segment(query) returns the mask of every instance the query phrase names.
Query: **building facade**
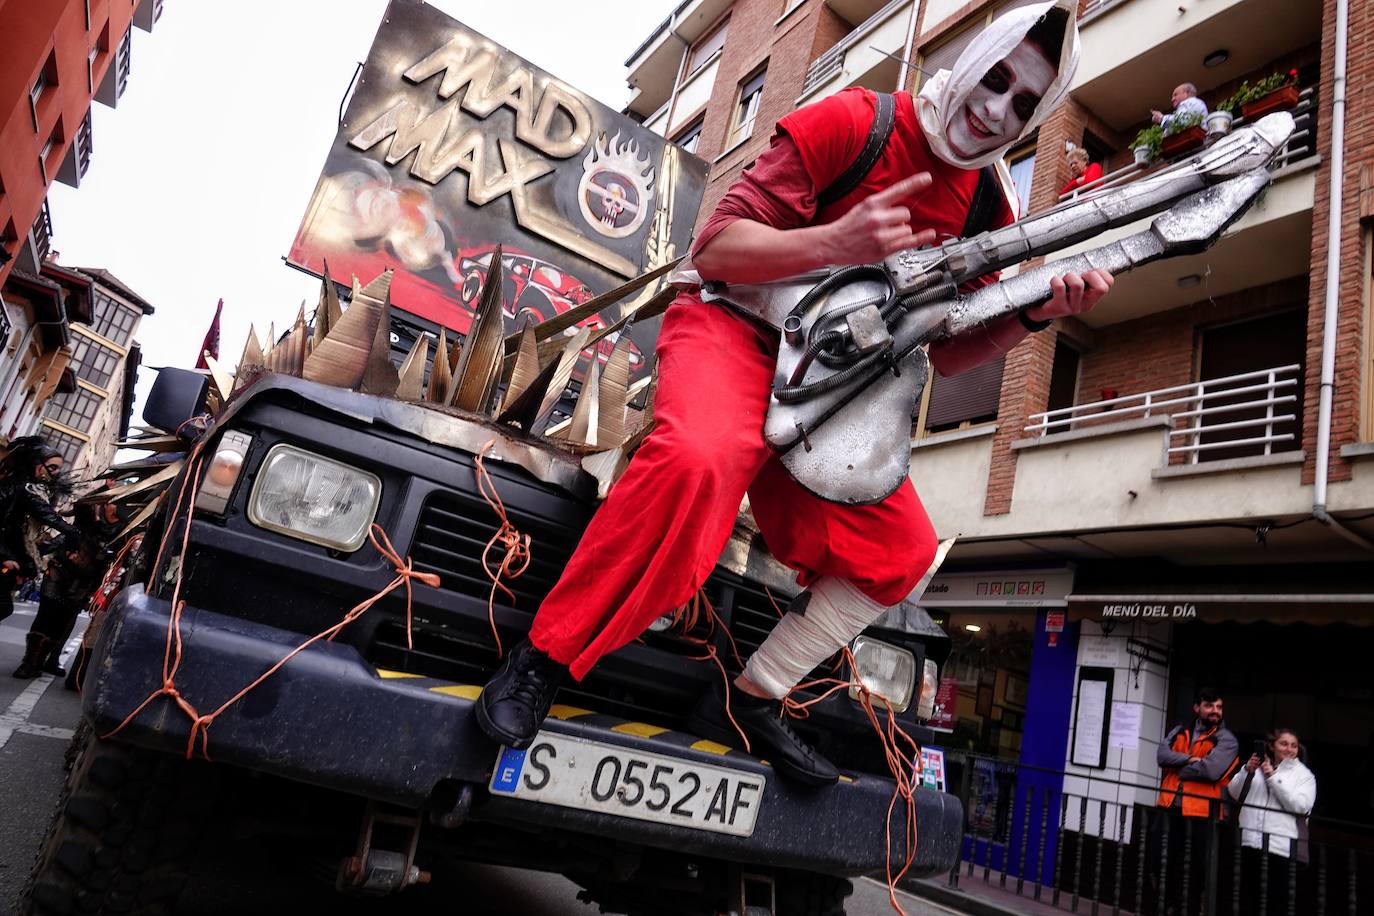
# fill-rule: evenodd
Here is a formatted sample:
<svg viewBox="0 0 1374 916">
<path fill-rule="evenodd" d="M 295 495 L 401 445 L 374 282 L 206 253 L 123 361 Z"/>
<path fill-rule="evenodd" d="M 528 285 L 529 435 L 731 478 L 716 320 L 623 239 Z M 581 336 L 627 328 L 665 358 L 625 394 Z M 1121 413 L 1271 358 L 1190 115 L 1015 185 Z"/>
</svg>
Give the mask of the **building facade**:
<svg viewBox="0 0 1374 916">
<path fill-rule="evenodd" d="M 964 762 L 1061 770 L 1053 790 L 1128 807 L 1154 804 L 1155 749 L 1203 683 L 1221 688 L 1242 747 L 1280 723 L 1295 728 L 1308 746 L 1322 784 L 1317 813 L 1374 825 L 1374 805 L 1359 773 L 1374 744 L 1374 700 L 1360 656 L 1374 649 L 1374 592 L 1366 572 L 1374 555 L 1374 368 L 1371 363 L 1370 277 L 1374 234 L 1374 115 L 1365 75 L 1374 64 L 1374 6 L 1353 3 L 1343 24 L 1334 0 L 1086 0 L 1078 8 L 1084 55 L 1067 102 L 1007 158 L 1026 214 L 1042 212 L 1083 191 L 1069 189 L 1068 149 L 1081 146 L 1105 171 L 1100 186 L 1124 185 L 1160 167 L 1134 165 L 1133 140 L 1180 82 L 1193 82 L 1211 109 L 1267 76 L 1291 85 L 1298 132 L 1273 167 L 1273 183 L 1256 206 L 1204 254 L 1158 262 L 1121 277 L 1097 310 L 1031 336 L 1000 360 L 954 378 L 933 378 L 913 424 L 911 475 L 942 538 L 959 538 L 922 602 L 954 640 L 943 691 L 952 772 Z M 800 0 L 686 0 L 628 60 L 632 113 L 713 163 L 701 219 L 761 150 L 781 115 L 847 86 L 917 91 L 927 75 L 951 64 L 984 23 L 1027 0 Z M 1070 253 L 1144 229 L 1144 221 L 1075 247 Z M 1348 80 L 1338 80 L 1336 46 L 1345 46 Z M 1342 143 L 1332 142 L 1337 110 L 1345 118 Z"/>
<path fill-rule="evenodd" d="M 46 195 L 54 180 L 78 187 L 90 163 L 93 146 L 91 112 L 93 100 L 115 108 L 130 75 L 133 26 L 150 30 L 162 14 L 162 0 L 56 0 L 40 3 L 0 0 L 0 167 L 0 395 L 0 441 L 37 431 L 46 400 L 56 391 L 59 377 L 81 339 L 73 340 L 69 322 L 89 323 L 89 278 L 64 271 L 49 261 L 53 228 Z"/>
<path fill-rule="evenodd" d="M 113 462 L 117 444 L 127 433 L 140 354 L 136 336 L 142 318 L 154 311 L 152 306 L 106 270 L 99 268 L 80 268 L 79 273 L 89 278 L 92 316 L 90 322 L 73 324 L 70 367 L 74 376 L 73 390 L 53 396 L 44 406 L 40 434 L 64 453 L 68 466 L 78 479 L 90 479 L 104 473 Z"/>
</svg>

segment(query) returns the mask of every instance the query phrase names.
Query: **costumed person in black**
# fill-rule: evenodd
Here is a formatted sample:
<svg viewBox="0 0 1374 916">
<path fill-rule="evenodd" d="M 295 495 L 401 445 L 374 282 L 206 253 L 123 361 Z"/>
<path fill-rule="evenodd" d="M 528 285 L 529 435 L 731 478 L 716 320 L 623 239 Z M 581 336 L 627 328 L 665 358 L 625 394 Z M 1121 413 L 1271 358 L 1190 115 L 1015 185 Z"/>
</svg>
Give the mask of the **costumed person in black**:
<svg viewBox="0 0 1374 916">
<path fill-rule="evenodd" d="M 117 519 L 114 506 L 108 503 L 99 504 L 83 503 L 77 505 L 75 523 L 81 534 L 55 554 L 49 561 L 41 588 L 38 611 L 28 633 L 24 658 L 12 676 L 31 680 L 42 672 L 62 677 L 67 674 L 60 664 L 61 651 L 75 624 L 76 619 L 100 584 L 106 566 L 105 543 L 114 532 L 111 526 Z"/>
<path fill-rule="evenodd" d="M 69 484 L 62 473 L 64 460 L 60 452 L 37 436 L 14 439 L 0 463 L 0 621 L 13 614 L 13 592 L 22 580 L 34 578 L 42 552 L 40 546 L 49 536 L 47 529 L 54 529 L 66 540 L 76 541 L 79 531 L 59 515 L 55 507 L 59 499 L 69 491 Z"/>
</svg>

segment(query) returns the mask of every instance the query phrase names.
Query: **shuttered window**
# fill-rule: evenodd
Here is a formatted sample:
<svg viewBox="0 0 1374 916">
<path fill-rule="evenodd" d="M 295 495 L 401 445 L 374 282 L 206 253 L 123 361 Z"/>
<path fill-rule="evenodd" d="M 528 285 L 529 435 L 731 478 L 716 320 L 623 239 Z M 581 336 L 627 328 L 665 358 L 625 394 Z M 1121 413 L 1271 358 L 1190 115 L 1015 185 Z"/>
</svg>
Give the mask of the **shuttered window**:
<svg viewBox="0 0 1374 916">
<path fill-rule="evenodd" d="M 1008 11 L 1041 0 L 1009 0 L 968 22 L 964 28 L 933 47 L 923 50 L 921 56 L 921 82 L 942 69 L 950 69 L 959 56 L 993 19 Z"/>
<path fill-rule="evenodd" d="M 996 419 L 1005 358 L 1003 357 L 968 370 L 954 377 L 944 377 L 932 372 L 931 389 L 925 425 L 927 431 L 936 432 L 966 423 L 989 421 Z"/>
</svg>

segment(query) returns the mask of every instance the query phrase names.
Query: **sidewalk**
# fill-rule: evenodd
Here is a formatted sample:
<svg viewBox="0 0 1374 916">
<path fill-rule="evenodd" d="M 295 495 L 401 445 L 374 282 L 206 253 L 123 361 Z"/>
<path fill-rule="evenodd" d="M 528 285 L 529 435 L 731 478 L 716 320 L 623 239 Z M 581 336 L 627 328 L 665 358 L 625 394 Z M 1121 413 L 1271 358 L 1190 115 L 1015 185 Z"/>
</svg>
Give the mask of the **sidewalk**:
<svg viewBox="0 0 1374 916">
<path fill-rule="evenodd" d="M 1027 885 L 1022 896 L 1015 894 L 1015 877 L 1008 878 L 1008 889 L 1002 890 L 995 879 L 985 885 L 978 873 L 972 879 L 961 874 L 958 888 L 950 888 L 947 876 L 904 883 L 903 890 L 913 895 L 970 916 L 1047 916 L 1069 912 L 1070 897 L 1061 894 L 1060 907 L 1050 906 L 1053 889 L 1044 888 L 1041 903 L 1033 900 L 1033 887 Z M 1079 913 L 1091 912 L 1092 903 L 1085 900 L 1080 903 Z M 1100 910 L 1110 911 L 1110 907 L 1099 905 Z"/>
</svg>

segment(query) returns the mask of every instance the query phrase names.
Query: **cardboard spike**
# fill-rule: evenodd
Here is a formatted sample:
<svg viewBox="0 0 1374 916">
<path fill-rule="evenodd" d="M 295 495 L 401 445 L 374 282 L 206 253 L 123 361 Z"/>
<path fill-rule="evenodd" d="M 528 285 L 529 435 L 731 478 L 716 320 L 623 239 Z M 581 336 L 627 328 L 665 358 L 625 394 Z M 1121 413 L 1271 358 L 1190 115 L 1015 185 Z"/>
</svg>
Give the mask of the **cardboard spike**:
<svg viewBox="0 0 1374 916">
<path fill-rule="evenodd" d="M 87 498 L 92 501 L 107 502 L 117 502 L 171 480 L 179 473 L 185 459 L 172 462 L 161 470 L 135 483 L 100 491 Z"/>
<path fill-rule="evenodd" d="M 538 431 L 548 419 L 561 396 L 570 379 L 591 332 L 589 328 L 581 328 L 567 344 L 557 360 L 551 364 L 557 367 L 549 383 L 532 424 L 534 431 Z"/>
<path fill-rule="evenodd" d="M 629 369 L 630 355 L 628 335 L 622 335 L 612 352 L 602 372 L 599 394 L 599 411 L 596 443 L 603 447 L 617 447 L 626 439 L 625 424 L 629 385 Z"/>
<path fill-rule="evenodd" d="M 498 422 L 516 425 L 526 432 L 531 432 L 549 387 L 560 367 L 560 360 L 551 360 L 539 373 L 534 380 L 515 398 L 507 404 L 503 405 L 501 413 L 497 418 Z"/>
<path fill-rule="evenodd" d="M 166 496 L 166 489 L 160 493 L 139 512 L 129 522 L 120 532 L 110 539 L 110 543 L 115 543 L 147 521 L 160 507 Z"/>
<path fill-rule="evenodd" d="M 338 297 L 337 290 L 331 278 L 327 259 L 325 259 L 323 273 L 321 280 L 321 291 L 314 318 L 314 332 L 312 336 L 312 346 L 318 346 L 328 335 L 331 329 L 336 326 L 342 315 L 342 309 Z"/>
<path fill-rule="evenodd" d="M 572 443 L 594 447 L 598 445 L 599 421 L 599 393 L 600 371 L 599 362 L 594 358 L 585 378 L 575 404 L 571 419 L 565 438 Z"/>
<path fill-rule="evenodd" d="M 501 410 L 505 411 L 524 393 L 540 374 L 540 361 L 533 331 L 531 325 L 527 325 L 521 330 L 519 347 L 515 355 L 510 359 L 511 369 Z"/>
<path fill-rule="evenodd" d="M 432 365 L 426 397 L 427 401 L 439 404 L 447 403 L 452 377 L 450 372 L 445 330 L 441 328 L 437 343 L 437 347 Z"/>
<path fill-rule="evenodd" d="M 464 341 L 449 404 L 461 410 L 486 414 L 491 408 L 491 402 L 499 376 L 505 330 L 502 297 L 504 282 L 504 269 L 501 246 L 497 245 L 493 251 L 479 295 L 478 305 L 467 336 Z"/>
<path fill-rule="evenodd" d="M 582 458 L 582 467 L 598 481 L 598 499 L 605 499 L 611 486 L 624 472 L 628 466 L 628 458 L 624 448 L 614 448 L 590 454 Z"/>
<path fill-rule="evenodd" d="M 226 401 L 233 390 L 234 378 L 223 367 L 216 358 L 206 350 L 203 355 L 208 366 L 215 389 L 221 398 Z"/>
<path fill-rule="evenodd" d="M 535 332 L 538 340 L 542 341 L 578 324 L 608 307 L 637 292 L 667 273 L 681 262 L 680 258 L 671 261 L 628 282 L 567 311 L 536 325 Z M 518 344 L 518 335 L 512 335 L 506 339 L 507 350 L 513 350 Z"/>
<path fill-rule="evenodd" d="M 421 332 L 403 362 L 398 374 L 398 383 L 395 395 L 398 399 L 416 401 L 421 400 L 423 396 L 423 385 L 425 366 L 429 353 L 429 343 L 427 334 Z"/>
<path fill-rule="evenodd" d="M 391 349 L 391 313 L 388 282 L 372 343 L 369 349 L 366 368 L 360 383 L 360 390 L 365 393 L 387 396 L 391 396 L 395 393 L 399 383 L 399 375 L 390 357 Z"/>
<path fill-rule="evenodd" d="M 235 391 L 244 386 L 250 377 L 264 365 L 264 356 L 256 332 L 255 327 L 250 324 L 249 334 L 244 346 L 238 365 L 235 370 L 233 386 Z"/>
<path fill-rule="evenodd" d="M 160 436 L 116 442 L 116 449 L 126 448 L 157 452 L 177 451 L 186 449 L 186 443 L 175 435 L 165 434 Z"/>
<path fill-rule="evenodd" d="M 370 365 L 370 358 L 386 305 L 392 271 L 388 269 L 365 288 L 360 288 L 355 277 L 352 303 L 324 340 L 320 342 L 304 365 L 303 377 L 309 380 L 350 389 L 358 387 Z M 380 292 L 380 298 L 372 294 Z"/>
</svg>

